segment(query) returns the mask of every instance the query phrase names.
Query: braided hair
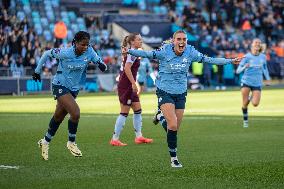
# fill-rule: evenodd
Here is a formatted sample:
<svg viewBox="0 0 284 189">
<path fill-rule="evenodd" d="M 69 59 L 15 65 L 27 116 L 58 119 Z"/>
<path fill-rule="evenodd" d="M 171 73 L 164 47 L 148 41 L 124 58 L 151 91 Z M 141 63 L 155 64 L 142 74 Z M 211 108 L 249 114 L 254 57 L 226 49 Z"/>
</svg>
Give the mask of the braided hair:
<svg viewBox="0 0 284 189">
<path fill-rule="evenodd" d="M 83 40 L 86 39 L 90 40 L 90 34 L 88 32 L 82 31 L 80 31 L 76 33 L 72 41 L 72 45 L 75 45 L 75 43 Z"/>
</svg>

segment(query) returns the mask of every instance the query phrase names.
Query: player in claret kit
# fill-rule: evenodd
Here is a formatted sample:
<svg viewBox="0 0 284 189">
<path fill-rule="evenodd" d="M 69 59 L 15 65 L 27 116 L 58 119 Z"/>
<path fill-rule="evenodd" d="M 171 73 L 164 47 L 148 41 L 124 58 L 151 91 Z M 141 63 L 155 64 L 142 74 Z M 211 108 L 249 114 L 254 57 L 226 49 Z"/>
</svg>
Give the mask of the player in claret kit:
<svg viewBox="0 0 284 189">
<path fill-rule="evenodd" d="M 117 90 L 118 90 L 118 93 L 120 105 L 120 114 L 117 118 L 114 128 L 114 132 L 111 141 L 110 139 L 110 144 L 114 146 L 126 146 L 127 144 L 120 141 L 119 138 L 130 110 L 131 107 L 134 113 L 133 118 L 133 124 L 136 136 L 134 142 L 137 144 L 148 143 L 152 143 L 153 139 L 143 137 L 142 132 L 142 118 L 141 114 L 142 110 L 138 94 L 138 88 L 136 82 L 136 78 L 138 69 L 140 65 L 140 59 L 134 56 L 129 55 L 123 56 L 123 61 L 121 67 L 120 73 Z M 136 33 L 132 33 L 124 38 L 122 46 L 124 47 L 128 47 L 132 49 L 136 49 L 141 48 L 142 44 L 142 39 L 140 34 Z"/>
<path fill-rule="evenodd" d="M 79 92 L 80 86 L 85 84 L 87 65 L 91 62 L 95 63 L 101 71 L 106 71 L 107 67 L 102 60 L 96 53 L 90 45 L 89 46 L 90 36 L 88 32 L 80 31 L 76 33 L 72 42 L 72 46 L 67 48 L 55 48 L 44 52 L 37 66 L 33 75 L 33 79 L 36 81 L 41 81 L 41 75 L 43 65 L 49 57 L 58 59 L 59 63 L 56 74 L 52 82 L 52 89 L 54 97 L 57 101 L 55 112 L 49 123 L 49 127 L 43 139 L 38 140 L 38 144 L 41 149 L 42 157 L 44 160 L 48 160 L 48 156 L 49 144 L 66 115 L 69 113 L 70 117 L 68 121 L 69 139 L 68 137 L 67 147 L 75 157 L 81 157 L 82 153 L 75 142 L 78 125 L 80 117 L 80 110 L 78 105 L 75 100 Z"/>
</svg>

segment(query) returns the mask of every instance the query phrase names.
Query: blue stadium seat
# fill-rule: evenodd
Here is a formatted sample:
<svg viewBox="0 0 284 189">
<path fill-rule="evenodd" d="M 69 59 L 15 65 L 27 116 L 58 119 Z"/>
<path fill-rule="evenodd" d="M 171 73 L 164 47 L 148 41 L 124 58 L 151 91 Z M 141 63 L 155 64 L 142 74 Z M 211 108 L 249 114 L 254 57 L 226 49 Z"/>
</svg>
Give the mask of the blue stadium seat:
<svg viewBox="0 0 284 189">
<path fill-rule="evenodd" d="M 72 40 L 74 36 L 73 37 L 73 32 L 70 30 L 68 30 L 67 33 L 67 39 L 68 41 L 72 41 Z"/>
<path fill-rule="evenodd" d="M 54 11 L 46 11 L 46 15 L 49 21 L 54 21 L 55 20 L 55 16 L 53 12 Z"/>
<path fill-rule="evenodd" d="M 160 14 L 161 10 L 160 11 L 160 6 L 154 6 L 153 8 L 153 12 L 156 14 Z"/>
<path fill-rule="evenodd" d="M 121 2 L 125 5 L 131 5 L 133 1 L 134 0 L 124 0 Z"/>
<path fill-rule="evenodd" d="M 171 25 L 171 32 L 173 33 L 177 31 L 183 29 L 181 27 L 174 23 Z"/>
<path fill-rule="evenodd" d="M 41 26 L 41 19 L 36 17 L 32 19 L 34 24 L 40 24 Z"/>
<path fill-rule="evenodd" d="M 54 25 L 55 24 L 51 23 L 49 25 L 49 29 L 53 34 L 54 30 Z"/>
<path fill-rule="evenodd" d="M 160 6 L 160 14 L 167 14 L 168 12 L 168 10 L 166 6 Z"/>
<path fill-rule="evenodd" d="M 69 21 L 68 17 L 64 17 L 63 19 L 62 17 L 62 21 L 66 24 L 67 28 L 70 27 L 70 19 Z"/>
<path fill-rule="evenodd" d="M 86 31 L 87 30 L 85 24 L 78 24 L 80 32 L 81 31 Z"/>
<path fill-rule="evenodd" d="M 63 11 L 60 13 L 61 17 L 62 18 L 68 18 L 68 13 L 65 11 Z"/>
<path fill-rule="evenodd" d="M 148 0 L 149 3 L 159 4 L 160 2 L 160 0 Z"/>
<path fill-rule="evenodd" d="M 83 18 L 82 17 L 78 17 L 77 19 L 77 23 L 80 24 L 85 24 L 85 22 Z"/>
<path fill-rule="evenodd" d="M 68 16 L 69 18 L 73 23 L 76 19 L 76 14 L 72 11 L 68 11 Z"/>
<path fill-rule="evenodd" d="M 59 0 L 51 0 L 51 2 L 52 6 L 57 8 L 58 6 L 59 8 Z"/>
<path fill-rule="evenodd" d="M 46 41 L 50 41 L 54 38 L 53 37 L 50 31 L 48 30 L 44 30 L 43 35 Z"/>
<path fill-rule="evenodd" d="M 37 25 L 36 23 L 34 27 L 37 34 L 40 35 L 43 33 L 42 27 L 40 23 L 37 23 Z"/>
<path fill-rule="evenodd" d="M 47 18 L 43 17 L 45 18 L 41 18 L 41 20 L 40 18 L 42 26 L 44 27 L 48 27 L 49 24 Z"/>
<path fill-rule="evenodd" d="M 29 5 L 30 4 L 29 0 L 21 0 L 22 4 L 25 5 Z"/>
<path fill-rule="evenodd" d="M 79 28 L 77 24 L 71 24 L 71 28 L 74 33 L 78 32 L 79 30 Z"/>
<path fill-rule="evenodd" d="M 39 18 L 40 16 L 38 11 L 32 11 L 32 13 L 31 13 L 33 18 Z"/>
<path fill-rule="evenodd" d="M 44 7 L 46 12 L 53 11 L 53 10 L 52 6 L 48 5 L 50 6 L 46 6 Z"/>
<path fill-rule="evenodd" d="M 51 1 L 49 0 L 44 0 L 45 7 L 46 6 L 51 6 Z"/>
<path fill-rule="evenodd" d="M 24 4 L 23 9 L 26 14 L 30 14 L 31 10 L 30 5 L 25 5 Z"/>
<path fill-rule="evenodd" d="M 18 11 L 17 13 L 17 17 L 20 21 L 24 20 L 25 16 L 25 13 L 22 11 Z"/>
</svg>

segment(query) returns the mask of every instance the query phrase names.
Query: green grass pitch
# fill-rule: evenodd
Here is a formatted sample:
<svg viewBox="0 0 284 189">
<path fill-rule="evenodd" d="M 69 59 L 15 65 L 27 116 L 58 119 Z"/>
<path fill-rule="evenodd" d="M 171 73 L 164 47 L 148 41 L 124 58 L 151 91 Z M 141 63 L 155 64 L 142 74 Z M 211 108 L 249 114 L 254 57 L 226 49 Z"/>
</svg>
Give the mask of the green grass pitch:
<svg viewBox="0 0 284 189">
<path fill-rule="evenodd" d="M 66 148 L 67 136 L 67 120 L 64 121 L 50 145 L 49 161 L 41 160 L 40 151 L 36 143 L 45 134 L 48 123 L 55 107 L 55 102 L 51 95 L 15 97 L 0 96 L 0 189 L 25 188 L 148 188 L 154 189 L 162 188 L 284 188 L 284 89 L 264 89 L 262 95 L 260 106 L 256 108 L 249 106 L 249 128 L 245 129 L 242 127 L 241 104 L 240 91 L 189 92 L 184 119 L 178 135 L 178 156 L 184 167 L 180 169 L 172 169 L 170 165 L 165 133 L 161 126 L 154 126 L 151 122 L 152 116 L 156 107 L 156 96 L 152 94 L 143 94 L 141 98 L 143 113 L 143 134 L 154 139 L 154 143 L 149 145 L 135 145 L 131 114 L 129 117 L 121 136 L 121 140 L 128 143 L 128 147 L 113 147 L 108 144 L 112 135 L 114 124 L 119 111 L 118 97 L 113 94 L 80 94 L 78 100 L 81 110 L 81 116 L 77 138 L 77 142 L 83 153 L 83 158 L 74 158 Z M 18 166 L 18 169 L 3 169 L 3 165 L 8 166 Z"/>
</svg>

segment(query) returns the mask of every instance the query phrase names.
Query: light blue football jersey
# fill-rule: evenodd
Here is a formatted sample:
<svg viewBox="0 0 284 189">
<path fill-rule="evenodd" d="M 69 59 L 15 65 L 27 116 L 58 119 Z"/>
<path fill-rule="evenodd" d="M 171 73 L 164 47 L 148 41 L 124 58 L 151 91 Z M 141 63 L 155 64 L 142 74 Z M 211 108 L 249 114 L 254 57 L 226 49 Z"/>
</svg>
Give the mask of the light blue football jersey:
<svg viewBox="0 0 284 189">
<path fill-rule="evenodd" d="M 147 75 L 147 71 L 149 73 L 153 73 L 153 70 L 150 62 L 149 59 L 145 58 L 143 58 L 140 62 L 140 66 L 138 70 L 137 77 L 137 81 L 140 82 L 146 82 Z"/>
<path fill-rule="evenodd" d="M 102 59 L 99 57 L 92 47 L 88 47 L 88 48 L 82 55 L 78 56 L 75 54 L 75 50 L 73 46 L 66 48 L 55 48 L 44 52 L 35 70 L 35 72 L 39 74 L 41 73 L 43 64 L 45 63 L 48 57 L 56 58 L 59 62 L 56 75 L 54 77 L 52 83 L 56 85 L 60 85 L 66 87 L 72 91 L 76 91 L 80 89 L 80 86 L 85 84 L 87 66 L 88 66 L 89 62 L 92 62 L 96 64 L 103 63 Z"/>
<path fill-rule="evenodd" d="M 187 91 L 187 79 L 189 67 L 192 62 L 200 62 L 221 65 L 229 63 L 232 63 L 232 59 L 218 58 L 214 58 L 208 57 L 197 51 L 193 46 L 187 45 L 185 50 L 181 56 L 176 55 L 173 49 L 173 44 L 166 44 L 159 49 L 151 51 L 135 50 L 128 50 L 128 53 L 135 56 L 148 58 L 151 59 L 155 59 L 159 60 L 159 72 L 156 81 L 156 87 L 171 94 L 181 94 Z"/>
<path fill-rule="evenodd" d="M 256 56 L 250 53 L 247 53 L 240 63 L 236 71 L 238 74 L 244 71 L 244 73 L 241 80 L 241 83 L 251 86 L 257 87 L 261 87 L 263 82 L 263 73 L 267 80 L 271 80 L 270 79 L 269 73 L 267 67 L 267 63 L 265 54 L 262 54 L 262 53 Z M 247 69 L 246 64 L 249 64 L 249 66 Z"/>
</svg>

